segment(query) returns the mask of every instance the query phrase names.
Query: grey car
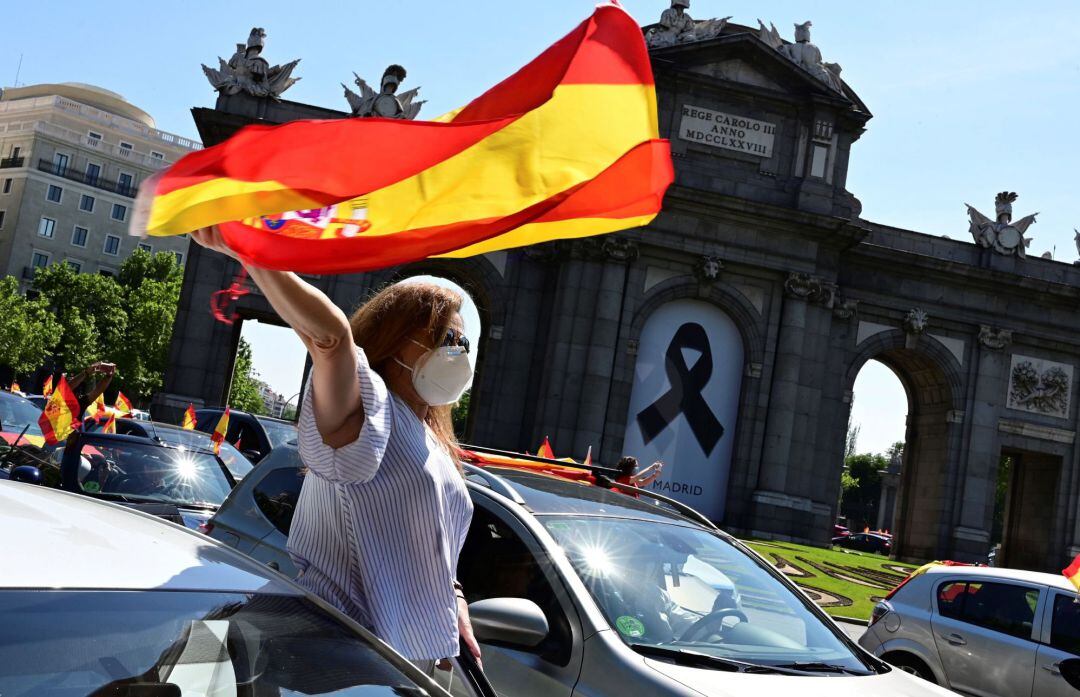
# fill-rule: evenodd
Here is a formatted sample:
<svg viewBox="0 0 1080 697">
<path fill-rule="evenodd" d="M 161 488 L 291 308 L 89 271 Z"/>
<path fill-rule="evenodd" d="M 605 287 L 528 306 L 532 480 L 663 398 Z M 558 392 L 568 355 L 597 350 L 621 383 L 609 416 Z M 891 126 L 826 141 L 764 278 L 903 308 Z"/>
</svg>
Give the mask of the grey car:
<svg viewBox="0 0 1080 697">
<path fill-rule="evenodd" d="M 965 694 L 1007 697 L 1074 697 L 1077 693 L 1062 676 L 1060 662 L 1080 656 L 1080 605 L 1076 591 L 1062 575 L 999 568 L 938 565 L 915 574 L 875 607 L 871 624 L 858 643 L 877 656 L 921 677 Z"/>
<path fill-rule="evenodd" d="M 688 509 L 617 493 L 608 489 L 522 469 L 467 467 L 468 487 L 476 509 L 458 567 L 483 655 L 485 670 L 498 692 L 510 696 L 608 695 L 715 696 L 792 693 L 810 697 L 947 695 L 943 691 L 886 665 L 858 647 L 798 589 L 759 556 Z M 285 549 L 289 525 L 304 482 L 295 448 L 276 448 L 233 491 L 211 522 L 210 535 L 288 574 L 294 571 Z"/>
</svg>

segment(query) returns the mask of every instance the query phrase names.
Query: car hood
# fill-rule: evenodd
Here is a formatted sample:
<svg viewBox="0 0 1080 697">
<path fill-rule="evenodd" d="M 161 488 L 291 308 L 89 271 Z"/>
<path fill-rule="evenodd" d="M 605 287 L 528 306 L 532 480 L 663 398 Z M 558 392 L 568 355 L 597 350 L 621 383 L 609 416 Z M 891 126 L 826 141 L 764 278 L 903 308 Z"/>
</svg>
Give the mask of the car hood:
<svg viewBox="0 0 1080 697">
<path fill-rule="evenodd" d="M 863 697 L 868 694 L 877 697 L 957 697 L 953 693 L 896 669 L 884 674 L 863 676 L 833 675 L 794 676 L 762 674 L 741 674 L 677 665 L 645 657 L 645 663 L 654 670 L 707 697 L 739 697 L 751 694 L 769 695 L 788 694 L 803 697 Z"/>
</svg>

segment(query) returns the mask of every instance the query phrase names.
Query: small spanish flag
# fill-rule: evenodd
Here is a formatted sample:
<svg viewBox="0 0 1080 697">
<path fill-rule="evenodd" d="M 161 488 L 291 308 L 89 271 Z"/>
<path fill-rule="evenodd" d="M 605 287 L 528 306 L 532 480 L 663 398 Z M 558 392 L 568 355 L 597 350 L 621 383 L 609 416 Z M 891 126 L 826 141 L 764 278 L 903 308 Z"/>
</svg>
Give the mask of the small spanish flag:
<svg viewBox="0 0 1080 697">
<path fill-rule="evenodd" d="M 550 459 L 555 459 L 555 456 L 549 440 L 547 436 L 545 436 L 544 440 L 537 452 L 537 456 Z"/>
<path fill-rule="evenodd" d="M 13 380 L 10 390 L 12 392 L 21 392 L 21 388 L 17 380 Z"/>
<path fill-rule="evenodd" d="M 122 392 L 118 392 L 114 407 L 116 415 L 123 417 L 130 416 L 132 412 L 132 404 L 128 398 Z"/>
<path fill-rule="evenodd" d="M 103 432 L 107 434 L 116 434 L 116 418 L 115 414 L 110 414 L 108 419 L 103 427 Z"/>
<path fill-rule="evenodd" d="M 53 376 L 50 374 L 46 379 L 43 386 L 43 396 L 47 398 L 51 396 L 53 392 L 54 387 L 53 382 Z"/>
<path fill-rule="evenodd" d="M 230 408 L 226 407 L 211 437 L 214 454 L 220 454 L 221 445 L 224 441 L 229 427 Z"/>
<path fill-rule="evenodd" d="M 1069 566 L 1061 572 L 1080 592 L 1080 555 L 1078 555 Z"/>
<path fill-rule="evenodd" d="M 106 408 L 103 395 L 99 395 L 96 399 L 86 410 L 84 417 L 84 421 L 99 420 L 105 417 L 106 413 Z"/>
<path fill-rule="evenodd" d="M 46 405 L 39 420 L 39 425 L 47 443 L 55 446 L 67 438 L 80 424 L 77 416 L 80 408 L 78 401 L 65 379 L 62 375 L 58 384 Z"/>
<path fill-rule="evenodd" d="M 187 430 L 194 430 L 197 425 L 197 421 L 195 411 L 193 405 L 189 403 L 189 406 L 184 413 L 182 421 L 182 429 Z"/>
</svg>

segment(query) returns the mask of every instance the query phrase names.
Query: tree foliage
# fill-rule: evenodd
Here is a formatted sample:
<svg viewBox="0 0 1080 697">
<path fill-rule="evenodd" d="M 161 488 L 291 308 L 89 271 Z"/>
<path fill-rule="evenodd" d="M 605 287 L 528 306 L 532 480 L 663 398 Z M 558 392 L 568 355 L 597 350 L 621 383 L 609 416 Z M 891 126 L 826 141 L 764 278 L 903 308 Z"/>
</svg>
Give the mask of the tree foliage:
<svg viewBox="0 0 1080 697">
<path fill-rule="evenodd" d="M 252 367 L 252 350 L 247 341 L 241 337 L 238 347 L 228 402 L 229 407 L 255 414 L 265 414 L 265 405 L 259 393 L 259 384 Z"/>
<path fill-rule="evenodd" d="M 451 413 L 451 420 L 454 432 L 457 438 L 461 439 L 465 438 L 469 415 L 470 403 L 470 391 L 465 391 L 459 400 L 453 407 Z"/>
<path fill-rule="evenodd" d="M 170 344 L 183 276 L 182 270 L 173 254 L 164 252 L 153 255 L 138 249 L 121 267 L 118 278 L 124 293 L 123 301 L 128 320 L 126 336 L 115 357 L 118 368 L 120 384 L 125 391 L 141 401 L 146 400 L 163 386 L 163 377 L 168 365 Z"/>
<path fill-rule="evenodd" d="M 47 304 L 41 300 L 28 300 L 19 291 L 18 283 L 14 277 L 0 278 L 0 362 L 10 367 L 17 375 L 31 372 L 42 366 L 61 337 L 61 326 L 49 311 Z"/>
<path fill-rule="evenodd" d="M 57 362 L 61 368 L 69 373 L 81 371 L 96 360 L 109 360 L 122 345 L 127 327 L 127 314 L 123 306 L 123 290 L 115 279 L 102 275 L 77 273 L 69 264 L 61 263 L 38 269 L 35 274 L 33 288 L 53 311 L 61 326 L 62 333 L 56 353 Z"/>
<path fill-rule="evenodd" d="M 845 487 L 842 479 L 843 496 L 841 506 L 841 513 L 846 516 L 852 529 L 861 529 L 866 526 L 876 527 L 881 493 L 881 473 L 888 468 L 889 461 L 884 455 L 863 453 L 845 458 L 845 470 L 842 477 L 846 477 L 849 487 Z"/>
</svg>

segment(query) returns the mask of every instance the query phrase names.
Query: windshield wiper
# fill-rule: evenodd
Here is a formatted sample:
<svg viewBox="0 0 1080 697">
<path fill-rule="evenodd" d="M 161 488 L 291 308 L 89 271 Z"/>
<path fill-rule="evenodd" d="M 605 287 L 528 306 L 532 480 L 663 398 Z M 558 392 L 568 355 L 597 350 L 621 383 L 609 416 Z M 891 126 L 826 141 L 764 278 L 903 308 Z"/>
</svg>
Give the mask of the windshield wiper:
<svg viewBox="0 0 1080 697">
<path fill-rule="evenodd" d="M 800 671 L 783 666 L 772 666 L 746 662 L 728 658 L 724 658 L 699 652 L 637 643 L 628 644 L 631 649 L 643 655 L 669 659 L 678 664 L 693 667 L 700 667 L 744 673 L 777 673 L 793 675 L 800 675 Z"/>
<path fill-rule="evenodd" d="M 870 671 L 853 669 L 842 665 L 819 662 L 793 662 L 795 663 L 782 664 L 776 667 L 804 672 L 833 673 L 838 673 L 863 676 L 874 674 Z"/>
</svg>

